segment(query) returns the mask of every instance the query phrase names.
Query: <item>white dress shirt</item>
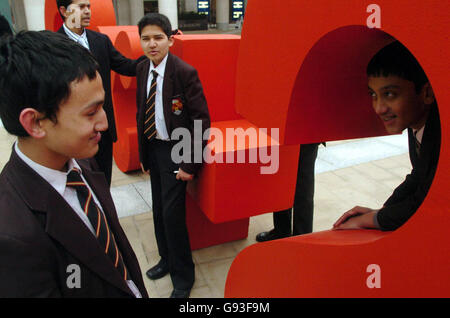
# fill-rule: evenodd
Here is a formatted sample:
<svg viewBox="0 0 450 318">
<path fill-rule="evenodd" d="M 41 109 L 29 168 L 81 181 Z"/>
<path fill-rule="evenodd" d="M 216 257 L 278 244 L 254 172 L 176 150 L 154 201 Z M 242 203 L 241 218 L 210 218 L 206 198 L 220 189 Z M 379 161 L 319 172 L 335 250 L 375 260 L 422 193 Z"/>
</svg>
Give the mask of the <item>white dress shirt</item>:
<svg viewBox="0 0 450 318">
<path fill-rule="evenodd" d="M 149 75 L 147 82 L 147 96 L 148 96 L 153 78 L 153 74 L 152 71 L 154 70 L 158 73 L 155 100 L 155 114 L 156 138 L 163 140 L 170 140 L 167 129 L 164 116 L 163 105 L 163 92 L 162 94 L 164 79 L 164 74 L 167 62 L 168 54 L 165 57 L 157 67 L 154 67 L 153 63 L 154 62 L 150 61 Z"/>
<path fill-rule="evenodd" d="M 85 28 L 84 30 L 83 28 L 83 33 L 80 35 L 77 34 L 71 31 L 64 23 L 63 26 L 65 32 L 68 36 L 70 38 L 76 42 L 80 44 L 86 48 L 86 49 L 90 50 Z"/>
<path fill-rule="evenodd" d="M 68 170 L 64 172 L 45 167 L 35 162 L 26 156 L 19 148 L 16 141 L 14 148 L 17 154 L 25 163 L 45 180 L 59 193 L 70 206 L 94 236 L 96 236 L 95 231 L 90 221 L 84 212 L 78 199 L 76 191 L 74 188 L 66 186 L 67 180 L 67 176 L 73 168 L 78 168 L 82 173 L 82 170 L 78 164 L 74 159 L 70 159 L 68 163 Z M 133 281 L 127 279 L 127 283 L 131 291 L 132 291 L 136 298 L 143 298 Z M 95 202 L 103 214 L 103 208 L 85 179 L 81 172 L 80 176 L 89 189 Z"/>
</svg>

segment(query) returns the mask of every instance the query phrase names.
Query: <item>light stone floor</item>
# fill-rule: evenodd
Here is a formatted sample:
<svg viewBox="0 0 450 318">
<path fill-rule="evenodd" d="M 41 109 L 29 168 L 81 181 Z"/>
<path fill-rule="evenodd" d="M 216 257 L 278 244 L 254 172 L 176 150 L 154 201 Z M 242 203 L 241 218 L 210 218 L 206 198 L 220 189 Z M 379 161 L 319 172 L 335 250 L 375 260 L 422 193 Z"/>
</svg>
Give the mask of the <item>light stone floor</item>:
<svg viewBox="0 0 450 318">
<path fill-rule="evenodd" d="M 314 232 L 329 229 L 335 221 L 342 213 L 356 205 L 361 205 L 375 208 L 381 206 L 396 186 L 400 183 L 411 168 L 407 152 L 407 134 L 400 135 L 333 142 L 327 143 L 327 147 L 320 146 L 316 167 L 316 178 Z M 151 281 L 145 277 L 145 271 L 159 261 L 159 257 L 155 240 L 151 208 L 150 185 L 148 177 L 139 172 L 123 173 L 114 165 L 111 192 L 116 205 L 120 220 L 138 258 L 150 297 L 168 297 L 173 289 L 169 275 L 157 281 Z M 246 247 L 256 243 L 255 236 L 260 232 L 273 228 L 272 214 L 268 213 L 250 218 L 249 233 L 246 239 L 193 251 L 193 256 L 196 267 L 196 280 L 190 297 L 198 298 L 207 297 L 219 298 L 224 296 L 224 288 L 228 271 L 236 255 Z M 15 138 L 7 134 L 0 124 L 0 171 L 6 163 Z"/>
</svg>

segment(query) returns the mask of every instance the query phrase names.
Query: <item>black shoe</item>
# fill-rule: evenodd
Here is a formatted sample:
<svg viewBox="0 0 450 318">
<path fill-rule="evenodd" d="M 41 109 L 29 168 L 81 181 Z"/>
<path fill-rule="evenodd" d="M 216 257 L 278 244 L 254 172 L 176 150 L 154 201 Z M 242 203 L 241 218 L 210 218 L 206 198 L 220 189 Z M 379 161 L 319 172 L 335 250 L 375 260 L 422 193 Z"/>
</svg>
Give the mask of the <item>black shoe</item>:
<svg viewBox="0 0 450 318">
<path fill-rule="evenodd" d="M 267 232 L 263 232 L 259 233 L 256 237 L 256 241 L 260 242 L 264 242 L 287 237 L 291 236 L 289 235 L 281 235 L 275 232 L 274 228 L 273 230 Z"/>
<path fill-rule="evenodd" d="M 146 272 L 146 276 L 151 279 L 154 280 L 158 279 L 163 277 L 169 273 L 169 269 L 168 266 L 160 261 L 157 265 L 151 268 Z"/>
<path fill-rule="evenodd" d="M 171 294 L 170 297 L 171 298 L 189 298 L 190 293 L 191 289 L 187 290 L 174 289 Z"/>
</svg>

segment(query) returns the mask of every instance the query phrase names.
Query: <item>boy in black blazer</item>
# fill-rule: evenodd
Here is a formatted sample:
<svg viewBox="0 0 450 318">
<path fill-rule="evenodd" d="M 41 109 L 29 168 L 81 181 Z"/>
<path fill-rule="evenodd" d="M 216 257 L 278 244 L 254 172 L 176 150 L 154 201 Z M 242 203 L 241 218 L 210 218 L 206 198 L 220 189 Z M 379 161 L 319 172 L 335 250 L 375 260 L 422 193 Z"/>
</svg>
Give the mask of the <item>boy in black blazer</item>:
<svg viewBox="0 0 450 318">
<path fill-rule="evenodd" d="M 0 175 L 0 297 L 147 297 L 138 261 L 120 225 L 104 174 L 91 171 L 89 161 L 81 160 L 92 157 L 97 153 L 101 132 L 109 128 L 103 106 L 105 96 L 97 62 L 87 50 L 59 34 L 47 31 L 37 32 L 25 32 L 0 41 L 0 115 L 5 128 L 9 133 L 18 136 L 10 158 Z"/>
<path fill-rule="evenodd" d="M 404 129 L 408 129 L 409 153 L 413 169 L 403 182 L 394 191 L 383 207 L 378 210 L 357 206 L 343 214 L 336 222 L 332 228 L 337 229 L 377 228 L 383 230 L 395 230 L 407 221 L 417 210 L 425 198 L 433 180 L 439 157 L 441 136 L 439 114 L 432 88 L 422 68 L 412 54 L 400 43 L 396 41 L 379 51 L 372 59 L 367 68 L 369 93 L 372 97 L 374 109 L 383 122 L 387 131 L 392 134 L 401 133 Z"/>
<path fill-rule="evenodd" d="M 186 183 L 194 177 L 202 162 L 195 162 L 193 149 L 206 143 L 202 140 L 195 140 L 193 131 L 195 126 L 201 126 L 201 137 L 210 125 L 210 120 L 207 104 L 197 72 L 194 68 L 168 52 L 173 43 L 171 26 L 167 17 L 156 13 L 150 13 L 143 17 L 138 25 L 142 49 L 148 58 L 137 66 L 137 125 L 140 160 L 143 171 L 151 174 L 151 181 L 155 234 L 161 261 L 147 272 L 149 279 L 158 279 L 170 272 L 174 288 L 171 297 L 181 298 L 188 297 L 194 282 L 194 269 L 185 217 L 185 201 Z M 189 143 L 183 160 L 176 160 L 177 153 L 172 153 L 177 142 L 172 136 L 175 129 L 184 129 L 192 139 Z"/>
<path fill-rule="evenodd" d="M 143 56 L 137 60 L 132 60 L 125 57 L 118 51 L 115 48 L 108 37 L 101 33 L 86 29 L 90 24 L 91 12 L 89 0 L 57 0 L 58 9 L 64 21 L 63 25 L 57 32 L 68 37 L 87 48 L 96 59 L 99 65 L 99 72 L 102 78 L 105 95 L 104 109 L 108 118 L 109 129 L 102 133 L 102 139 L 99 145 L 99 150 L 95 157 L 101 171 L 103 171 L 109 184 L 111 184 L 113 153 L 113 142 L 117 142 L 117 137 L 111 91 L 111 70 L 126 76 L 135 76 L 137 63 L 146 58 Z"/>
</svg>

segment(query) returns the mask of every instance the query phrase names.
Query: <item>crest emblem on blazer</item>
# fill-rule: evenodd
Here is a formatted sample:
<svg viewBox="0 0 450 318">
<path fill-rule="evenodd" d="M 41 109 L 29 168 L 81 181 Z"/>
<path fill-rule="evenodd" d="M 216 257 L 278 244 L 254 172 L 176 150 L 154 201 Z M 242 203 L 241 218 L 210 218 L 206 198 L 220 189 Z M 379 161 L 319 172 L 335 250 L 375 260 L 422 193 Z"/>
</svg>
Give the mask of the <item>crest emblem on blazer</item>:
<svg viewBox="0 0 450 318">
<path fill-rule="evenodd" d="M 183 109 L 183 103 L 181 98 L 179 97 L 174 97 L 172 100 L 172 113 L 176 115 L 180 115 L 182 113 Z"/>
</svg>

